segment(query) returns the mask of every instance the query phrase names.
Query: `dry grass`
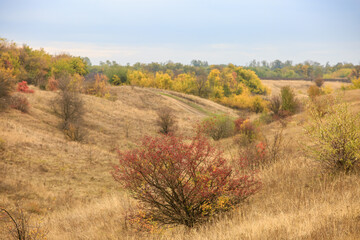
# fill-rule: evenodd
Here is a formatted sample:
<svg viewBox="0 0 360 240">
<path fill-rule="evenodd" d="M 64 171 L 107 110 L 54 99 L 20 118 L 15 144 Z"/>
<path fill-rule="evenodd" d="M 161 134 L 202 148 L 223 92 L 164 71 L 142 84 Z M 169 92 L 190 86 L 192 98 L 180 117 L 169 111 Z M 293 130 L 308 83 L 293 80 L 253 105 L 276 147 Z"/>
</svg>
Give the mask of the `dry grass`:
<svg viewBox="0 0 360 240">
<path fill-rule="evenodd" d="M 189 135 L 193 134 L 192 125 L 203 118 L 203 114 L 176 99 L 160 95 L 156 90 L 126 87 L 116 87 L 111 90 L 117 95 L 118 101 L 111 101 L 91 96 L 83 96 L 87 112 L 85 116 L 85 127 L 89 133 L 85 142 L 81 143 L 69 142 L 57 127 L 60 120 L 52 112 L 48 103 L 56 93 L 38 90 L 28 98 L 31 106 L 29 114 L 24 114 L 12 109 L 0 114 L 0 205 L 9 209 L 14 209 L 17 202 L 36 220 L 42 220 L 48 231 L 48 239 L 239 239 L 360 239 L 360 175 L 345 175 L 327 176 L 312 160 L 305 157 L 300 147 L 307 140 L 302 137 L 302 125 L 306 119 L 305 113 L 292 117 L 284 132 L 285 138 L 292 139 L 287 148 L 283 159 L 259 171 L 263 184 L 262 191 L 232 213 L 196 229 L 189 230 L 179 227 L 164 230 L 159 233 L 147 235 L 134 232 L 125 219 L 133 210 L 136 204 L 120 187 L 112 178 L 110 174 L 112 164 L 116 163 L 115 148 L 126 149 L 134 147 L 143 135 L 157 135 L 156 118 L 156 111 L 164 106 L 169 106 L 173 109 L 178 120 L 180 134 Z M 354 111 L 360 111 L 360 90 L 347 91 L 345 100 L 351 102 Z M 202 99 L 196 99 L 201 107 L 211 112 L 228 111 L 234 114 L 231 110 Z M 278 121 L 264 127 L 266 136 L 272 135 L 281 127 Z M 225 139 L 215 143 L 231 151 L 231 139 Z M 0 232 L 0 239 L 7 239 L 6 235 Z"/>
<path fill-rule="evenodd" d="M 310 81 L 301 81 L 281 80 L 262 80 L 262 82 L 265 86 L 270 88 L 271 90 L 271 95 L 277 95 L 279 94 L 282 87 L 286 86 L 290 86 L 295 89 L 296 93 L 299 97 L 307 97 L 307 91 L 310 86 L 314 85 L 314 83 Z M 350 84 L 348 83 L 336 82 L 325 82 L 323 86 L 327 86 L 335 90 L 341 89 L 341 86 L 346 86 Z"/>
</svg>

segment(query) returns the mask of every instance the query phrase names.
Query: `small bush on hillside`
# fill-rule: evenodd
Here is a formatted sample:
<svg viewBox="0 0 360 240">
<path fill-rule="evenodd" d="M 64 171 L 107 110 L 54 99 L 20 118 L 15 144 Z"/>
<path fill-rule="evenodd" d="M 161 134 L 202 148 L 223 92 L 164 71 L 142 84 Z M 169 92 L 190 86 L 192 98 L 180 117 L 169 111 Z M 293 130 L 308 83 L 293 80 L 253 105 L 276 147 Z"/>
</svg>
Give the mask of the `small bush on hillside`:
<svg viewBox="0 0 360 240">
<path fill-rule="evenodd" d="M 337 104 L 338 104 L 338 100 L 333 97 L 334 96 L 328 95 L 330 96 L 320 96 L 312 98 L 311 98 L 307 107 L 309 112 L 314 116 L 315 112 L 317 117 L 321 118 L 327 114 L 328 113 L 332 111 L 332 105 Z"/>
<path fill-rule="evenodd" d="M 260 96 L 255 96 L 253 99 L 253 101 L 251 106 L 251 110 L 256 113 L 260 113 L 264 111 L 265 110 L 267 106 L 267 102 L 263 100 Z"/>
<path fill-rule="evenodd" d="M 308 88 L 307 92 L 309 97 L 312 99 L 316 97 L 321 95 L 322 93 L 321 89 L 317 86 L 316 85 L 312 85 Z"/>
<path fill-rule="evenodd" d="M 24 113 L 28 113 L 29 112 L 29 108 L 30 106 L 28 100 L 24 95 L 20 94 L 15 94 L 10 97 L 10 107 L 14 109 L 16 109 Z"/>
<path fill-rule="evenodd" d="M 320 78 L 316 78 L 314 81 L 315 85 L 320 88 L 321 88 L 324 83 L 324 79 Z"/>
<path fill-rule="evenodd" d="M 251 169 L 256 169 L 263 165 L 266 161 L 267 155 L 267 151 L 265 143 L 261 142 L 257 143 L 253 143 L 240 147 L 239 150 L 240 161 L 247 167 Z"/>
<path fill-rule="evenodd" d="M 16 213 L 12 213 L 4 208 L 0 208 L 0 219 L 7 224 L 7 233 L 2 231 L 2 237 L 7 237 L 6 239 L 29 240 L 44 240 L 48 238 L 46 238 L 47 232 L 43 229 L 42 229 L 38 223 L 31 223 L 29 215 L 25 214 L 23 210 L 19 208 Z"/>
<path fill-rule="evenodd" d="M 50 77 L 52 78 L 49 78 L 46 88 L 47 89 L 51 91 L 55 91 L 58 90 L 59 84 L 59 83 L 54 77 Z"/>
<path fill-rule="evenodd" d="M 14 85 L 14 80 L 11 74 L 4 70 L 1 70 L 0 68 L 0 98 L 4 98 L 9 97 L 12 91 L 13 91 Z"/>
<path fill-rule="evenodd" d="M 269 124 L 274 121 L 273 117 L 271 113 L 268 111 L 266 110 L 262 112 L 259 117 L 257 121 L 260 124 Z"/>
<path fill-rule="evenodd" d="M 311 85 L 313 86 L 310 86 L 307 92 L 309 97 L 312 99 L 322 95 L 332 94 L 333 90 L 330 86 L 325 86 L 321 88 L 315 85 Z"/>
<path fill-rule="evenodd" d="M 358 168 L 360 163 L 360 115 L 352 113 L 346 103 L 338 103 L 336 104 L 327 105 L 326 114 L 323 113 L 316 110 L 316 106 L 310 106 L 309 110 L 310 116 L 312 120 L 306 130 L 307 133 L 311 138 L 314 144 L 308 148 L 313 157 L 322 163 L 327 169 L 349 172 Z"/>
<path fill-rule="evenodd" d="M 238 164 L 239 170 L 233 169 L 228 165 L 226 159 L 222 157 L 222 153 L 213 148 L 205 138 L 198 135 L 188 144 L 183 139 L 168 135 L 156 138 L 146 137 L 139 148 L 131 151 L 119 152 L 119 165 L 114 167 L 113 175 L 116 181 L 120 182 L 125 188 L 131 192 L 132 196 L 143 204 L 146 215 L 155 221 L 165 224 L 180 224 L 189 227 L 193 227 L 198 223 L 205 221 L 211 217 L 230 210 L 255 193 L 259 188 L 260 184 L 252 172 L 244 173 L 244 169 Z"/>
<path fill-rule="evenodd" d="M 281 109 L 282 102 L 281 101 L 281 97 L 279 96 L 273 96 L 270 100 L 269 108 L 273 113 L 275 115 L 279 115 L 279 113 Z"/>
<path fill-rule="evenodd" d="M 30 89 L 28 86 L 26 81 L 21 81 L 23 82 L 19 82 L 17 86 L 17 90 L 18 92 L 29 93 L 34 93 L 34 90 Z"/>
<path fill-rule="evenodd" d="M 290 112 L 292 114 L 296 113 L 298 110 L 300 106 L 298 101 L 296 100 L 294 91 L 293 90 L 290 86 L 285 86 L 281 88 L 281 95 L 282 105 L 281 110 Z"/>
<path fill-rule="evenodd" d="M 160 129 L 159 132 L 166 135 L 167 134 L 171 134 L 175 133 L 176 129 L 176 119 L 173 110 L 169 108 L 162 108 L 157 111 L 157 114 L 158 118 L 156 123 Z"/>
<path fill-rule="evenodd" d="M 60 127 L 64 132 L 67 137 L 74 141 L 78 141 L 82 140 L 84 136 L 84 132 L 81 128 L 83 124 L 84 106 L 83 102 L 80 95 L 72 85 L 71 76 L 67 75 L 62 75 L 59 80 L 59 90 L 58 94 L 52 102 L 53 109 L 56 115 L 60 117 L 62 120 Z"/>
<path fill-rule="evenodd" d="M 94 77 L 94 79 L 87 82 L 86 82 L 85 86 L 85 90 L 86 94 L 94 95 L 98 97 L 108 97 L 110 93 L 109 92 L 109 86 L 108 79 L 105 75 L 101 74 L 96 74 Z"/>
<path fill-rule="evenodd" d="M 294 114 L 298 111 L 300 110 L 300 104 L 295 97 L 295 94 L 292 88 L 288 86 L 286 86 L 281 88 L 281 92 L 279 96 L 274 96 L 270 99 L 269 108 L 272 112 L 273 121 L 274 120 L 280 120 L 288 117 Z"/>
<path fill-rule="evenodd" d="M 239 118 L 234 121 L 236 133 L 239 134 L 241 134 L 245 137 L 242 139 L 241 137 L 236 139 L 239 139 L 237 140 L 244 140 L 243 144 L 249 143 L 253 142 L 256 138 L 258 129 L 257 128 L 249 119 Z"/>
<path fill-rule="evenodd" d="M 269 163 L 277 162 L 279 160 L 283 157 L 285 149 L 285 145 L 289 142 L 286 143 L 284 138 L 283 129 L 279 130 L 280 131 L 275 132 L 274 136 L 270 139 L 268 137 L 264 136 L 264 144 L 266 147 L 266 162 Z"/>
<path fill-rule="evenodd" d="M 354 89 L 359 89 L 360 87 L 360 78 L 356 78 L 358 79 L 353 79 L 352 82 L 351 88 Z"/>
<path fill-rule="evenodd" d="M 215 140 L 219 140 L 223 138 L 227 138 L 228 137 L 233 136 L 235 128 L 233 119 L 230 116 L 226 115 L 214 115 L 203 120 L 199 127 L 199 131 L 211 137 Z"/>
</svg>

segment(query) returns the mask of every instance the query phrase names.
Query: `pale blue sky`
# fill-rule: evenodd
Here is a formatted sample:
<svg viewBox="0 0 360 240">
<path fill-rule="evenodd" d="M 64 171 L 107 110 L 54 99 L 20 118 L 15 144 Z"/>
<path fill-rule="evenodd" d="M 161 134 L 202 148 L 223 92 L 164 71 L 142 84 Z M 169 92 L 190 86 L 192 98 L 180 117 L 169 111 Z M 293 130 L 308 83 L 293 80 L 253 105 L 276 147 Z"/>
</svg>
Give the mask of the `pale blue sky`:
<svg viewBox="0 0 360 240">
<path fill-rule="evenodd" d="M 88 56 L 95 65 L 100 61 L 113 60 L 122 64 L 140 62 L 163 62 L 170 60 L 176 62 L 189 63 L 193 59 L 205 60 L 212 64 L 231 63 L 242 65 L 249 63 L 252 59 L 272 61 L 276 59 L 300 62 L 311 60 L 324 64 L 328 61 L 332 64 L 345 61 L 360 64 L 360 0 L 239 0 L 207 0 L 104 0 L 100 1 L 90 0 L 66 0 L 62 1 L 40 0 L 0 0 L 0 35 L 19 44 L 25 43 L 34 48 L 42 47 L 51 53 L 66 52 L 76 56 Z"/>
</svg>

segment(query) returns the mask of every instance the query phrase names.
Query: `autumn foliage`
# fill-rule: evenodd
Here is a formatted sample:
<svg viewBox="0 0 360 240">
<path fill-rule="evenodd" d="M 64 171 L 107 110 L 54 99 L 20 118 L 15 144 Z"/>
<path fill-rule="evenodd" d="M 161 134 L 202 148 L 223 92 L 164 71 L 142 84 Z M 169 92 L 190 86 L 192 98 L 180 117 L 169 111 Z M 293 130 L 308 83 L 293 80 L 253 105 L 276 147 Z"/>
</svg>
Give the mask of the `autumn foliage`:
<svg viewBox="0 0 360 240">
<path fill-rule="evenodd" d="M 215 115 L 205 118 L 199 125 L 198 123 L 197 130 L 198 132 L 206 135 L 212 137 L 215 141 L 232 136 L 234 133 L 234 124 L 233 120 L 230 116 L 223 114 L 221 115 Z"/>
<path fill-rule="evenodd" d="M 24 113 L 28 113 L 29 111 L 30 106 L 28 101 L 26 97 L 23 94 L 20 93 L 12 95 L 9 102 L 10 102 L 10 107 L 14 109 L 16 109 Z"/>
<path fill-rule="evenodd" d="M 170 136 L 164 136 L 156 138 L 146 137 L 138 149 L 119 153 L 119 165 L 114 166 L 113 177 L 132 193 L 133 197 L 142 203 L 147 216 L 151 216 L 152 220 L 165 224 L 179 224 L 191 227 L 213 216 L 230 210 L 255 193 L 259 188 L 260 184 L 253 173 L 245 174 L 242 167 L 235 169 L 230 167 L 220 151 L 213 148 L 205 138 L 198 135 L 188 143 L 181 138 Z"/>
<path fill-rule="evenodd" d="M 30 89 L 29 88 L 26 81 L 21 81 L 23 82 L 19 82 L 17 86 L 17 90 L 18 92 L 29 93 L 34 93 L 34 90 Z"/>
</svg>

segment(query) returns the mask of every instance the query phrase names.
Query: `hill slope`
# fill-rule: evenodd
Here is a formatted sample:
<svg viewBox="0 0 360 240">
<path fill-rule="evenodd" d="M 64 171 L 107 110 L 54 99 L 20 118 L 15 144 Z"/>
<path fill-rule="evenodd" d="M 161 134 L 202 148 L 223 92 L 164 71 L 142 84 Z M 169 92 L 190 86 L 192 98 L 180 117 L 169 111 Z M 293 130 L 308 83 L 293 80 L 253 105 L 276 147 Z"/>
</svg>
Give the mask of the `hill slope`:
<svg viewBox="0 0 360 240">
<path fill-rule="evenodd" d="M 212 102 L 196 97 L 162 90 L 125 87 L 116 87 L 111 90 L 117 95 L 118 100 L 114 102 L 91 96 L 83 96 L 87 111 L 84 123 L 88 133 L 85 143 L 69 142 L 57 127 L 59 119 L 53 114 L 49 103 L 56 93 L 36 89 L 35 94 L 27 94 L 31 107 L 30 114 L 23 114 L 13 109 L 0 114 L 0 137 L 3 149 L 0 153 L 0 205 L 10 209 L 17 203 L 36 219 L 41 219 L 49 232 L 48 239 L 136 239 L 141 238 L 184 239 L 355 239 L 360 236 L 360 176 L 353 175 L 340 178 L 325 177 L 319 174 L 318 166 L 304 156 L 300 147 L 302 140 L 302 126 L 307 115 L 301 114 L 292 118 L 284 132 L 287 145 L 286 153 L 282 160 L 260 171 L 264 189 L 240 209 L 228 216 L 214 223 L 189 231 L 179 227 L 165 231 L 158 235 L 143 236 L 129 231 L 125 216 L 132 213 L 135 203 L 110 176 L 111 165 L 117 163 L 115 148 L 124 149 L 133 148 L 144 135 L 156 135 L 158 130 L 155 124 L 157 110 L 167 106 L 175 111 L 182 135 L 188 136 L 193 133 L 193 124 L 210 113 L 225 112 L 235 116 L 237 112 Z M 360 91 L 348 91 L 344 100 L 351 102 L 356 112 L 360 110 Z M 280 124 L 275 122 L 264 127 L 264 132 L 269 138 L 280 129 Z M 231 138 L 217 142 L 221 146 L 235 150 Z M 0 239 L 7 239 L 7 237 L 0 234 Z"/>
</svg>

